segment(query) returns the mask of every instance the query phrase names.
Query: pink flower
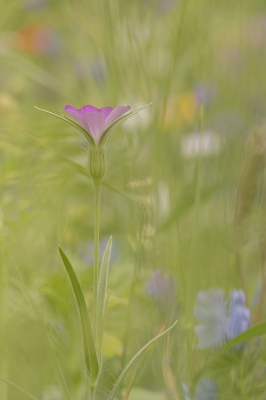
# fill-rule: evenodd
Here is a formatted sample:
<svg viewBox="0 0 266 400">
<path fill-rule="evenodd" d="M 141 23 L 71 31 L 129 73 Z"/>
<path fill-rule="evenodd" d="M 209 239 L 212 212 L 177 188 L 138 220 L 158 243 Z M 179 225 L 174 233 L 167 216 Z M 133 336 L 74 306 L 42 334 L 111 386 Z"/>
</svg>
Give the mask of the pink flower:
<svg viewBox="0 0 266 400">
<path fill-rule="evenodd" d="M 99 109 L 91 105 L 86 105 L 82 108 L 78 109 L 70 105 L 65 105 L 64 111 L 68 114 L 80 125 L 86 130 L 96 146 L 98 146 L 101 138 L 109 127 L 111 130 L 111 125 L 115 123 L 120 117 L 130 110 L 130 106 L 119 106 L 115 108 L 109 106 L 105 107 Z"/>
</svg>

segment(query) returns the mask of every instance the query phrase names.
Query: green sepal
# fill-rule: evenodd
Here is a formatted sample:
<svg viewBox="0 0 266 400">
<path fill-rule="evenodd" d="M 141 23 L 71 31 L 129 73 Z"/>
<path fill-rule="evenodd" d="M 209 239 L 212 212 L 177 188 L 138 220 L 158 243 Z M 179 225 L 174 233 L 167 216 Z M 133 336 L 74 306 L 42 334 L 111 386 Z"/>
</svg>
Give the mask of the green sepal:
<svg viewBox="0 0 266 400">
<path fill-rule="evenodd" d="M 103 133 L 100 138 L 98 146 L 103 146 L 105 143 L 112 129 L 119 125 L 126 120 L 137 113 L 143 110 L 152 104 L 152 102 L 150 103 L 137 109 L 138 110 L 128 112 L 112 123 Z"/>
<path fill-rule="evenodd" d="M 172 329 L 173 329 L 177 322 L 176 320 L 170 327 L 155 337 L 146 344 L 135 354 L 122 371 L 119 376 L 114 385 L 112 390 L 107 399 L 108 400 L 113 400 L 120 385 L 124 377 L 128 370 L 138 357 L 154 342 L 158 339 L 165 335 L 167 333 Z"/>
<path fill-rule="evenodd" d="M 233 339 L 224 346 L 223 349 L 226 350 L 231 347 L 247 341 L 252 339 L 266 334 L 266 321 L 262 323 L 258 324 L 250 328 Z"/>
<path fill-rule="evenodd" d="M 100 359 L 101 355 L 103 332 L 103 327 L 104 317 L 106 305 L 107 296 L 108 278 L 109 272 L 110 260 L 112 245 L 112 237 L 110 237 L 107 243 L 104 254 L 102 260 L 99 279 L 97 294 L 97 300 L 96 323 L 96 338 L 98 358 Z"/>
<path fill-rule="evenodd" d="M 103 179 L 105 172 L 106 167 L 105 156 L 105 149 L 101 146 L 97 146 L 99 147 L 90 147 L 89 149 L 89 153 L 90 161 L 89 159 L 90 167 L 90 173 L 93 180 L 99 182 Z"/>
<path fill-rule="evenodd" d="M 45 112 L 54 116 L 66 122 L 79 130 L 86 138 L 89 142 L 91 146 L 95 147 L 95 143 L 94 140 L 87 130 L 86 130 L 80 125 L 73 120 L 69 118 L 66 116 L 57 114 L 47 110 L 34 106 L 37 109 L 41 111 Z"/>
<path fill-rule="evenodd" d="M 93 336 L 89 316 L 84 297 L 80 284 L 72 266 L 70 262 L 59 245 L 59 251 L 63 262 L 71 282 L 77 303 L 78 308 L 81 322 L 82 331 L 84 348 L 85 360 L 90 381 L 91 388 L 95 385 L 99 372 L 99 368 Z"/>
</svg>

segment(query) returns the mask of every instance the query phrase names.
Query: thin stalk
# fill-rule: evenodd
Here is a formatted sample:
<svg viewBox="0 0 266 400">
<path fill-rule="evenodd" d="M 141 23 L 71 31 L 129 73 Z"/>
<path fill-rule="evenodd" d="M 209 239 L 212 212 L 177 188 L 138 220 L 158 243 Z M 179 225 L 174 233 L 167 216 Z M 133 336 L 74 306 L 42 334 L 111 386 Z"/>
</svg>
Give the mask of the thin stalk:
<svg viewBox="0 0 266 400">
<path fill-rule="evenodd" d="M 0 298 L 1 310 L 0 321 L 0 325 L 4 334 L 5 339 L 6 341 L 7 328 L 6 328 L 8 304 L 8 274 L 7 261 L 5 256 L 4 245 L 4 238 L 2 233 L 3 231 L 1 224 L 1 219 L 2 217 L 0 208 L 0 285 L 1 289 Z M 7 378 L 8 376 L 8 361 L 6 349 L 3 340 L 0 345 L 1 349 L 1 354 L 2 354 L 0 366 L 1 374 Z M 8 385 L 2 385 L 0 391 L 0 396 L 1 400 L 8 400 Z"/>
<path fill-rule="evenodd" d="M 95 198 L 94 215 L 94 277 L 93 294 L 94 298 L 93 307 L 93 329 L 95 336 L 96 346 L 97 344 L 96 320 L 97 316 L 96 314 L 97 312 L 97 294 L 98 290 L 99 272 L 99 237 L 100 203 L 100 199 L 101 181 L 94 181 L 94 190 L 95 188 L 94 194 Z"/>
</svg>

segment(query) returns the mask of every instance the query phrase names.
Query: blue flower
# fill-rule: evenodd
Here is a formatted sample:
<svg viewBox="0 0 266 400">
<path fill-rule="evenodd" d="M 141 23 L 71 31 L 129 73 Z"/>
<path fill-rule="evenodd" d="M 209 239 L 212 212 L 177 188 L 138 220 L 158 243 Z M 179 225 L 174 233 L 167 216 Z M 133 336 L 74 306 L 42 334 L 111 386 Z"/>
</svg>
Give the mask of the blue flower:
<svg viewBox="0 0 266 400">
<path fill-rule="evenodd" d="M 226 339 L 226 335 L 225 328 L 227 315 L 226 310 L 227 306 L 223 290 L 212 290 L 208 292 L 203 291 L 199 292 L 197 298 L 197 306 L 195 307 L 194 314 L 196 318 L 200 323 L 194 329 L 199 341 L 198 346 L 200 348 L 204 348 L 217 347 L 221 345 Z"/>
<path fill-rule="evenodd" d="M 216 383 L 210 379 L 206 378 L 201 378 L 196 388 L 195 395 L 195 400 L 213 400 L 217 399 L 218 395 L 218 388 Z"/>
<path fill-rule="evenodd" d="M 218 387 L 216 383 L 210 379 L 208 378 L 204 378 L 204 377 L 199 380 L 199 381 L 196 387 L 195 394 L 193 397 L 190 394 L 189 386 L 187 384 L 183 384 L 183 388 L 185 395 L 185 400 L 216 400 L 218 397 Z"/>
<path fill-rule="evenodd" d="M 245 305 L 246 300 L 245 293 L 241 290 L 236 290 L 231 293 L 230 304 L 229 306 L 230 314 L 226 321 L 226 335 L 229 340 L 237 336 L 241 333 L 248 329 L 250 322 L 250 311 Z"/>
<path fill-rule="evenodd" d="M 230 294 L 229 301 L 229 307 L 223 290 L 217 289 L 218 290 L 204 291 L 199 292 L 197 298 L 197 304 L 194 311 L 195 316 L 199 323 L 194 329 L 196 334 L 198 337 L 198 348 L 213 348 L 222 346 L 224 342 L 232 339 L 249 328 L 250 320 L 250 311 L 246 306 L 246 300 L 245 293 L 241 290 L 235 290 Z"/>
</svg>

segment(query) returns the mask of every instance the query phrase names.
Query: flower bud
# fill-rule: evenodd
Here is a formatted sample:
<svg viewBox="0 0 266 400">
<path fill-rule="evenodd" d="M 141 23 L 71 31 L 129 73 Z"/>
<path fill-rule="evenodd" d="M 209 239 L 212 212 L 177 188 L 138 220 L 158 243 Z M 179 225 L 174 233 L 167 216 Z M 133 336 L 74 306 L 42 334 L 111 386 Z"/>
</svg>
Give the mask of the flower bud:
<svg viewBox="0 0 266 400">
<path fill-rule="evenodd" d="M 102 146 L 96 147 L 92 147 L 91 145 L 90 150 L 90 172 L 92 177 L 94 181 L 101 181 L 105 173 L 105 152 L 103 147 Z"/>
</svg>

